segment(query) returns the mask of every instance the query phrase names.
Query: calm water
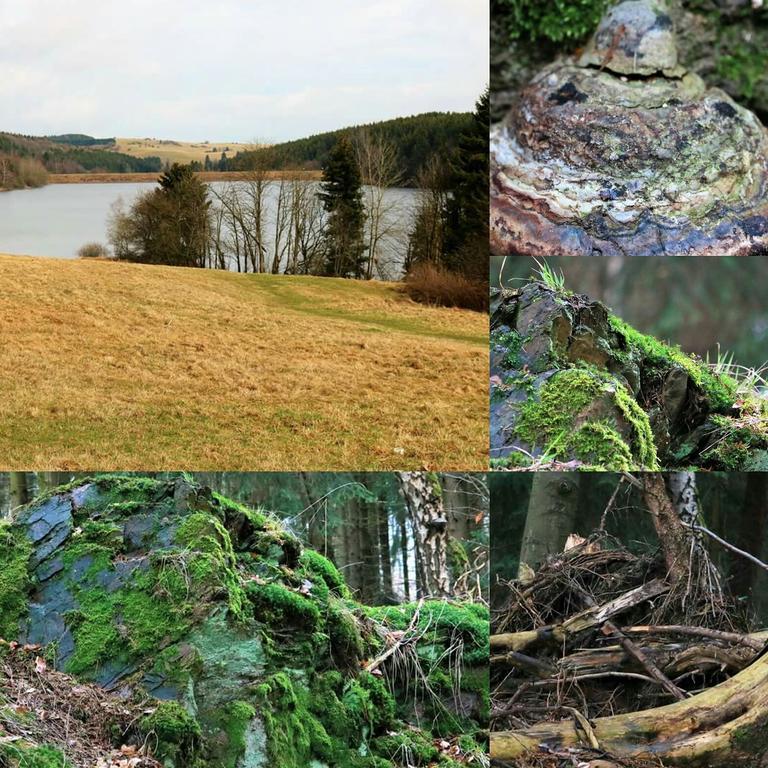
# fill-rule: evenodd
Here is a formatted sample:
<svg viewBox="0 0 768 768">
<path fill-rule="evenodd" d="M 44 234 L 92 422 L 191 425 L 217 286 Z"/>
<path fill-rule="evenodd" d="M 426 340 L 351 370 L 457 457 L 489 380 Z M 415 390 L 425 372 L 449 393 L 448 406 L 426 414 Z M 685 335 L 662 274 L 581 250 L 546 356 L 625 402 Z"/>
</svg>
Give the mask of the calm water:
<svg viewBox="0 0 768 768">
<path fill-rule="evenodd" d="M 152 183 L 86 183 L 82 184 L 53 184 L 37 189 L 12 191 L 0 193 L 0 253 L 20 254 L 75 259 L 79 247 L 88 242 L 107 243 L 107 223 L 112 204 L 121 197 L 127 207 L 141 193 L 156 186 Z M 417 193 L 410 189 L 391 189 L 386 194 L 396 205 L 390 215 L 397 220 L 392 236 L 403 237 L 409 229 Z M 224 183 L 213 183 L 212 187 L 223 187 Z"/>
</svg>

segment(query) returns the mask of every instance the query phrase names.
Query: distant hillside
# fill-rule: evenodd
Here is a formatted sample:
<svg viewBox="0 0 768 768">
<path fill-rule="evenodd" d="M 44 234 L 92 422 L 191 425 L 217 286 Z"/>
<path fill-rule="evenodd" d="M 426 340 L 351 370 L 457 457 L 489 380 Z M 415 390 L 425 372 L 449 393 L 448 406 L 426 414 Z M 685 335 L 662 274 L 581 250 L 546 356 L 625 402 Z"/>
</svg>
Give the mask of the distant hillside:
<svg viewBox="0 0 768 768">
<path fill-rule="evenodd" d="M 162 162 L 159 157 L 150 157 L 138 158 L 112 151 L 105 148 L 107 140 L 101 140 L 78 134 L 67 134 L 55 137 L 38 137 L 7 133 L 0 133 L 0 156 L 19 159 L 38 160 L 48 172 L 59 173 L 101 172 L 128 173 L 156 172 L 162 170 Z M 89 139 L 96 144 L 85 146 L 84 142 Z"/>
<path fill-rule="evenodd" d="M 114 146 L 116 142 L 115 138 L 104 138 L 100 139 L 84 134 L 63 134 L 61 135 L 47 136 L 46 138 L 53 142 L 77 146 Z"/>
<path fill-rule="evenodd" d="M 411 184 L 425 161 L 434 153 L 444 157 L 457 146 L 460 134 L 471 123 L 471 113 L 439 113 L 433 112 L 363 125 L 349 127 L 267 147 L 253 151 L 239 152 L 229 162 L 229 167 L 235 170 L 247 170 L 252 168 L 257 156 L 269 168 L 277 170 L 284 169 L 318 169 L 322 167 L 331 148 L 342 134 L 352 134 L 364 128 L 374 136 L 390 141 L 397 147 L 401 162 L 401 169 L 405 182 Z"/>
</svg>

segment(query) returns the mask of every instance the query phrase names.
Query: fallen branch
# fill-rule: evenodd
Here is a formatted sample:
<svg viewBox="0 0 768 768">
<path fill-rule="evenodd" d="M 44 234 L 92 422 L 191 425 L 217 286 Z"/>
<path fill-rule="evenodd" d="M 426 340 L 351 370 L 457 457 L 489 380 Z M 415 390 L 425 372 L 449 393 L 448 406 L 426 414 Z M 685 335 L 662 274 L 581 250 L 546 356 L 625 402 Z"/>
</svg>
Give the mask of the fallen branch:
<svg viewBox="0 0 768 768">
<path fill-rule="evenodd" d="M 391 646 L 382 654 L 378 657 L 370 661 L 363 669 L 367 672 L 372 672 L 380 666 L 401 647 L 412 640 L 414 630 L 418 624 L 421 610 L 424 600 L 422 597 L 418 603 L 408 626 Z"/>
<path fill-rule="evenodd" d="M 601 625 L 611 618 L 650 599 L 668 591 L 669 587 L 663 580 L 655 579 L 635 589 L 631 590 L 600 606 L 590 607 L 559 624 L 528 631 L 492 635 L 490 641 L 491 651 L 512 651 L 519 652 L 536 643 L 549 643 L 560 644 L 578 633 Z"/>
</svg>

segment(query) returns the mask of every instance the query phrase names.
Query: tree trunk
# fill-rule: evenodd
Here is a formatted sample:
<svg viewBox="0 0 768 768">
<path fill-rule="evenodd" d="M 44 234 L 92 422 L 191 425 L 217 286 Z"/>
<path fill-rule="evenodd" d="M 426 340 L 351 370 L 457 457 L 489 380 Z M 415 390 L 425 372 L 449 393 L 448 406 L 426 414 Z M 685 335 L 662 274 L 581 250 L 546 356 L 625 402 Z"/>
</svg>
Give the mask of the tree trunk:
<svg viewBox="0 0 768 768">
<path fill-rule="evenodd" d="M 389 526 L 389 511 L 387 505 L 381 504 L 378 508 L 379 512 L 378 517 L 378 535 L 379 549 L 381 560 L 381 570 L 382 594 L 387 597 L 391 597 L 394 593 L 392 577 L 391 547 L 390 543 Z"/>
<path fill-rule="evenodd" d="M 768 514 L 768 473 L 747 473 L 743 504 L 739 514 L 734 515 L 729 522 L 729 530 L 733 531 L 733 544 L 762 560 Z M 752 610 L 758 616 L 765 615 L 766 587 L 766 573 L 752 564 L 746 558 L 736 557 L 729 568 L 731 589 L 733 595 L 749 597 Z"/>
<path fill-rule="evenodd" d="M 520 568 L 523 564 L 535 570 L 550 555 L 561 552 L 568 536 L 574 529 L 578 507 L 580 476 L 576 473 L 544 473 L 534 475 L 520 554 Z"/>
<path fill-rule="evenodd" d="M 442 597 L 450 595 L 450 587 L 447 560 L 447 523 L 439 480 L 434 473 L 420 472 L 400 472 L 398 476 L 401 492 L 404 498 L 412 523 L 419 575 L 420 596 Z"/>
<path fill-rule="evenodd" d="M 768 749 L 768 732 L 765 725 L 768 720 L 768 656 L 762 655 L 750 666 L 725 682 L 688 699 L 658 708 L 597 719 L 591 722 L 589 734 L 579 719 L 552 723 L 546 722 L 520 730 L 491 733 L 491 755 L 494 759 L 511 761 L 532 753 L 541 753 L 548 748 L 561 750 L 574 745 L 594 746 L 595 740 L 601 750 L 618 757 L 646 759 L 662 762 L 666 765 L 690 768 L 730 768 L 738 764 L 757 767 Z"/>
<path fill-rule="evenodd" d="M 409 563 L 408 535 L 405 514 L 403 513 L 398 522 L 400 534 L 400 550 L 402 562 L 403 582 L 403 590 L 406 601 L 411 601 L 411 583 Z"/>
<path fill-rule="evenodd" d="M 10 487 L 11 509 L 17 508 L 29 502 L 31 497 L 28 485 L 27 473 L 23 472 L 10 472 Z"/>
</svg>

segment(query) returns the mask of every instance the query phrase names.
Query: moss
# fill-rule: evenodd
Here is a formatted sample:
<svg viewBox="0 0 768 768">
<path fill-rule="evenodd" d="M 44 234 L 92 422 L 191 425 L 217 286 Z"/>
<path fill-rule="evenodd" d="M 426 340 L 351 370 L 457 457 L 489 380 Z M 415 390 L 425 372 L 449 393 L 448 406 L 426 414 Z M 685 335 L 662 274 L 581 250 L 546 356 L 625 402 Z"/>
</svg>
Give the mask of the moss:
<svg viewBox="0 0 768 768">
<path fill-rule="evenodd" d="M 616 430 L 607 423 L 589 422 L 579 428 L 569 441 L 569 446 L 576 458 L 595 469 L 605 469 L 613 471 L 629 471 L 635 468 L 635 461 L 629 447 Z"/>
<path fill-rule="evenodd" d="M 314 550 L 305 549 L 298 560 L 306 575 L 316 580 L 320 580 L 327 586 L 330 591 L 343 598 L 349 598 L 350 594 L 343 577 L 338 569 L 330 560 Z"/>
<path fill-rule="evenodd" d="M 608 469 L 632 469 L 638 465 L 650 469 L 658 469 L 658 463 L 651 427 L 647 416 L 619 381 L 604 372 L 588 368 L 572 368 L 557 372 L 541 388 L 538 399 L 530 397 L 522 407 L 515 431 L 518 437 L 530 445 L 543 444 L 551 458 L 570 459 L 573 455 L 590 464 L 596 463 Z M 588 409 L 600 396 L 608 396 L 632 429 L 633 437 L 631 445 L 627 445 L 612 424 L 589 422 L 574 432 L 574 420 Z"/>
<path fill-rule="evenodd" d="M 529 467 L 532 463 L 531 457 L 518 450 L 513 450 L 508 456 L 493 458 L 490 459 L 490 465 L 491 469 L 501 469 L 524 468 Z"/>
<path fill-rule="evenodd" d="M 513 330 L 509 331 L 504 331 L 500 329 L 496 329 L 491 332 L 491 344 L 499 347 L 504 350 L 504 355 L 501 362 L 502 367 L 509 369 L 516 369 L 521 367 L 522 362 L 521 353 L 525 340 L 519 332 Z"/>
<path fill-rule="evenodd" d="M 167 701 L 159 704 L 153 713 L 142 718 L 139 724 L 139 732 L 148 742 L 155 756 L 161 760 L 170 760 L 176 768 L 185 768 L 194 764 L 201 742 L 201 731 L 198 722 L 176 701 Z"/>
<path fill-rule="evenodd" d="M 236 569 L 237 562 L 230 536 L 223 524 L 210 513 L 199 512 L 188 516 L 179 527 L 175 539 L 178 544 L 193 553 L 187 564 L 192 581 L 201 589 L 215 590 L 224 590 L 227 595 L 230 612 L 234 618 L 241 620 L 246 618 L 246 597 L 241 585 Z"/>
<path fill-rule="evenodd" d="M 27 613 L 27 596 L 30 585 L 28 570 L 28 563 L 32 549 L 31 544 L 23 533 L 11 527 L 9 523 L 0 522 L 0 638 L 14 640 L 19 636 L 19 621 Z"/>
<path fill-rule="evenodd" d="M 414 730 L 400 733 L 387 735 L 376 739 L 373 745 L 373 749 L 376 754 L 393 762 L 398 765 L 419 766 L 428 766 L 439 758 L 439 752 L 432 742 L 419 731 Z"/>
<path fill-rule="evenodd" d="M 359 660 L 363 658 L 365 652 L 363 640 L 354 614 L 339 600 L 332 600 L 328 607 L 326 618 L 326 626 L 332 655 L 336 664 L 342 668 L 355 667 Z"/>
<path fill-rule="evenodd" d="M 0 744 L 0 765 L 10 768 L 71 768 L 71 764 L 57 747 L 46 745 L 33 746 L 17 742 L 10 744 Z"/>
<path fill-rule="evenodd" d="M 623 337 L 626 343 L 640 352 L 643 358 L 641 365 L 658 366 L 665 369 L 678 366 L 684 369 L 692 382 L 704 392 L 713 411 L 729 409 L 736 398 L 737 384 L 731 377 L 713 374 L 704 363 L 685 353 L 678 347 L 668 345 L 652 337 L 639 332 L 623 321 L 615 316 L 611 315 L 609 321 L 612 329 Z"/>
<path fill-rule="evenodd" d="M 532 40 L 543 38 L 555 42 L 567 40 L 579 40 L 595 29 L 608 3 L 608 0 L 555 0 L 549 3 L 543 3 L 538 0 L 494 0 L 493 18 L 502 21 L 511 39 L 526 38 Z"/>
<path fill-rule="evenodd" d="M 259 694 L 262 700 L 262 712 L 267 735 L 268 753 L 273 765 L 278 765 L 285 768 L 305 768 L 314 756 L 326 760 L 332 757 L 333 745 L 324 727 L 308 708 L 308 692 L 302 686 L 295 690 L 293 682 L 287 673 L 281 672 L 274 675 L 259 687 Z"/>
<path fill-rule="evenodd" d="M 279 583 L 262 584 L 253 582 L 247 586 L 247 595 L 253 606 L 255 619 L 270 626 L 283 626 L 287 624 L 309 631 L 313 631 L 320 625 L 320 613 L 313 601 L 299 593 Z"/>
<path fill-rule="evenodd" d="M 464 645 L 464 664 L 469 665 L 477 664 L 486 665 L 488 660 L 489 630 L 489 616 L 487 608 L 481 605 L 442 601 L 425 601 L 421 607 L 418 624 L 418 628 L 425 631 L 420 643 L 424 656 L 442 656 L 442 649 L 451 644 L 454 639 L 460 639 Z M 417 608 L 417 604 L 404 604 L 396 606 L 369 606 L 364 608 L 366 615 L 396 630 L 405 630 L 409 625 Z"/>
</svg>

